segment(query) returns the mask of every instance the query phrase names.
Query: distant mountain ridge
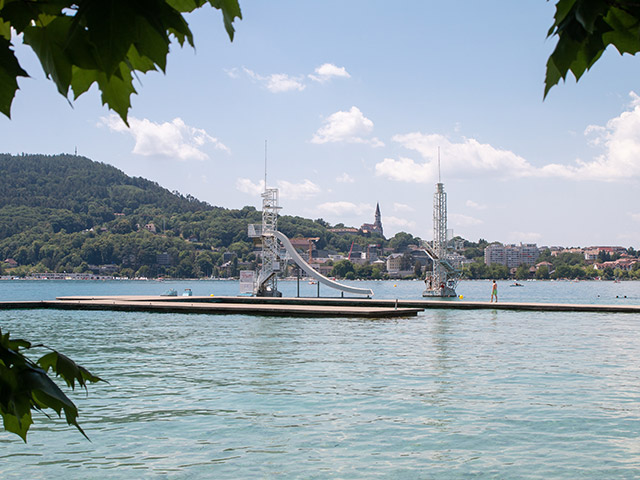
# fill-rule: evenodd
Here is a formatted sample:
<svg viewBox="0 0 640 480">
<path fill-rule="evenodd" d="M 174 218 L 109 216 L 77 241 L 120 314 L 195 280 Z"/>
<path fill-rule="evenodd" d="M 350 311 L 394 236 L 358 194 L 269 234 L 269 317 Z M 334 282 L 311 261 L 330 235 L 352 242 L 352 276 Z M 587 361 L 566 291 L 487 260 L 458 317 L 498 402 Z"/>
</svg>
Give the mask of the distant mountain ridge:
<svg viewBox="0 0 640 480">
<path fill-rule="evenodd" d="M 238 210 L 213 206 L 190 196 L 172 192 L 144 178 L 133 178 L 114 167 L 75 155 L 18 155 L 0 154 L 0 246 L 0 271 L 4 260 L 10 258 L 31 271 L 83 272 L 101 265 L 107 265 L 126 276 L 151 276 L 160 275 L 190 277 L 222 273 L 223 253 L 228 249 L 240 263 L 256 262 L 253 244 L 247 236 L 247 224 L 261 222 L 261 213 L 249 206 Z M 320 219 L 315 221 L 298 217 L 282 216 L 279 220 L 279 230 L 291 237 L 298 235 L 319 238 L 317 246 L 322 249 L 332 235 L 326 231 L 328 224 Z M 335 237 L 333 247 L 343 251 L 351 245 L 352 239 Z M 365 244 L 366 238 L 355 239 Z"/>
<path fill-rule="evenodd" d="M 176 213 L 214 208 L 192 197 L 183 197 L 164 188 L 156 183 L 140 177 L 130 177 L 113 166 L 91 160 L 85 157 L 65 154 L 57 155 L 26 155 L 16 156 L 0 153 L 0 174 L 4 181 L 0 183 L 0 206 L 11 205 L 68 209 L 77 213 L 87 211 L 91 202 L 97 202 L 115 212 L 121 212 L 125 209 L 147 204 L 162 207 Z"/>
</svg>

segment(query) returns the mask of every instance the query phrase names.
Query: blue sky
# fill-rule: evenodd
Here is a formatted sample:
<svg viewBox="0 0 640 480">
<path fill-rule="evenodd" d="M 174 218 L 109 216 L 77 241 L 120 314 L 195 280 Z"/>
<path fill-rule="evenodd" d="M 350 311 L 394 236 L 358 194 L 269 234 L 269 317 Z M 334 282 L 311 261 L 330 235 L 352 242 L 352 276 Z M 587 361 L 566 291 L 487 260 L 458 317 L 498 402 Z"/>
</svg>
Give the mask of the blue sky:
<svg viewBox="0 0 640 480">
<path fill-rule="evenodd" d="M 618 245 L 640 248 L 640 205 L 637 201 L 640 168 L 640 60 L 611 50 L 576 84 L 573 79 L 554 87 L 543 102 L 544 65 L 556 42 L 546 37 L 555 9 L 553 1 L 467 1 L 326 1 L 320 2 L 240 0 L 244 19 L 237 22 L 234 43 L 228 42 L 219 13 L 209 7 L 188 16 L 197 48 L 172 46 L 166 75 L 154 72 L 141 76 L 130 114 L 130 130 L 102 105 L 95 86 L 71 106 L 44 77 L 37 59 L 25 47 L 16 47 L 19 59 L 32 78 L 20 79 L 11 119 L 0 118 L 0 151 L 8 153 L 77 153 L 221 207 L 238 208 L 248 204 L 259 207 L 264 175 L 264 144 L 268 142 L 268 185 L 280 187 L 282 213 L 356 226 L 371 221 L 378 201 L 387 237 L 404 230 L 429 240 L 432 235 L 432 203 L 437 177 L 437 152 L 440 147 L 442 181 L 448 196 L 449 228 L 466 239 L 567 246 Z"/>
</svg>

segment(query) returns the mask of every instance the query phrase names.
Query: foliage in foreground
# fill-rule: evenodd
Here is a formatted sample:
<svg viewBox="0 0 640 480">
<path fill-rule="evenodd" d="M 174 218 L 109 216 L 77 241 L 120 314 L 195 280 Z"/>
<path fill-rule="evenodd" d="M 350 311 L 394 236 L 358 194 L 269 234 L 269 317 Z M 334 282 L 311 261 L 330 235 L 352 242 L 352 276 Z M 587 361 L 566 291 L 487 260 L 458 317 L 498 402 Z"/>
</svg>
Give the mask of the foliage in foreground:
<svg viewBox="0 0 640 480">
<path fill-rule="evenodd" d="M 632 55 L 640 51 L 640 3 L 636 0 L 559 0 L 556 4 L 556 11 L 553 24 L 547 36 L 558 36 L 558 42 L 547 63 L 544 96 L 561 79 L 565 80 L 570 71 L 577 80 L 594 65 L 609 45 L 614 46 L 620 54 L 628 53 Z"/>
<path fill-rule="evenodd" d="M 29 0 L 0 0 L 0 112 L 9 117 L 12 102 L 18 89 L 17 77 L 27 77 L 28 73 L 22 68 L 13 50 L 14 38 L 21 38 L 39 58 L 46 76 L 55 83 L 60 94 L 68 98 L 71 90 L 75 100 L 96 83 L 102 95 L 102 102 L 119 114 L 126 124 L 132 94 L 137 93 L 132 83 L 138 74 L 156 70 L 165 71 L 171 42 L 194 44 L 193 34 L 184 15 L 208 4 L 222 13 L 224 25 L 231 42 L 235 33 L 233 21 L 243 18 L 238 0 Z M 557 45 L 547 62 L 544 95 L 571 71 L 577 80 L 598 60 L 609 45 L 613 45 L 620 54 L 640 52 L 640 3 L 636 0 L 557 0 L 554 21 L 547 35 L 558 37 Z"/>
<path fill-rule="evenodd" d="M 71 389 L 75 389 L 76 382 L 86 390 L 88 382 L 97 382 L 102 380 L 64 355 L 43 345 L 33 345 L 24 339 L 10 339 L 10 333 L 3 334 L 0 329 L 0 415 L 2 416 L 4 429 L 18 435 L 26 442 L 27 433 L 32 423 L 32 409 L 46 413 L 46 409 L 54 410 L 60 417 L 63 410 L 68 424 L 73 425 L 88 439 L 85 433 L 77 422 L 78 408 L 46 373 L 50 370 L 60 376 Z M 50 351 L 34 362 L 25 355 L 25 351 L 38 348 Z"/>
<path fill-rule="evenodd" d="M 12 50 L 12 28 L 39 58 L 46 76 L 55 83 L 60 94 L 68 98 L 71 89 L 75 100 L 96 83 L 102 94 L 102 102 L 119 114 L 126 124 L 130 105 L 130 97 L 135 91 L 133 81 L 137 74 L 157 70 L 165 71 L 171 42 L 173 38 L 182 46 L 186 42 L 194 46 L 193 35 L 183 15 L 207 4 L 221 11 L 225 28 L 230 39 L 233 40 L 235 18 L 242 18 L 238 0 L 84 0 L 0 0 L 0 100 L 0 112 L 9 117 L 12 100 L 18 87 L 17 76 L 28 77 Z"/>
</svg>

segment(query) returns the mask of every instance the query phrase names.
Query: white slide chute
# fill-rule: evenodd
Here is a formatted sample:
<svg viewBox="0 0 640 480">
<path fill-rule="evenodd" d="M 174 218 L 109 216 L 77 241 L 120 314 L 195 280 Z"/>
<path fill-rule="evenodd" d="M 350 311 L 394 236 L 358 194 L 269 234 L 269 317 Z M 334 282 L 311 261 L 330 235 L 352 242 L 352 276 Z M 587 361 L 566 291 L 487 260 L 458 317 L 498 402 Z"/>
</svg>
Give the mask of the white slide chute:
<svg viewBox="0 0 640 480">
<path fill-rule="evenodd" d="M 273 231 L 272 233 L 282 244 L 287 252 L 295 262 L 298 265 L 304 270 L 306 274 L 321 283 L 332 288 L 345 292 L 354 294 L 372 296 L 374 292 L 370 289 L 360 288 L 341 284 L 326 277 L 314 269 L 304 260 L 293 246 L 287 236 L 278 231 Z"/>
</svg>

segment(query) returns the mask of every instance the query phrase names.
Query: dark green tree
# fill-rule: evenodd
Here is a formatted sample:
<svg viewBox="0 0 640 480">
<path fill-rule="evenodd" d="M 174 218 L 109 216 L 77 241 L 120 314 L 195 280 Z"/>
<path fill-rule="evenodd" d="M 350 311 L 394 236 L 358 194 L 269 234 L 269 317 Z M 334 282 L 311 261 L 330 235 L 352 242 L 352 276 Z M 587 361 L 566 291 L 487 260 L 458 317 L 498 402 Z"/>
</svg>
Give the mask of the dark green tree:
<svg viewBox="0 0 640 480">
<path fill-rule="evenodd" d="M 538 268 L 535 274 L 535 278 L 541 280 L 548 279 L 550 278 L 548 266 L 544 265 Z"/>
<path fill-rule="evenodd" d="M 529 269 L 530 268 L 526 265 L 522 264 L 516 269 L 515 278 L 519 280 L 523 280 L 528 279 L 530 274 Z"/>
<path fill-rule="evenodd" d="M 346 278 L 347 274 L 351 273 L 355 278 L 355 269 L 353 263 L 348 260 L 340 260 L 334 265 L 332 270 L 331 275 L 338 278 Z"/>
</svg>

